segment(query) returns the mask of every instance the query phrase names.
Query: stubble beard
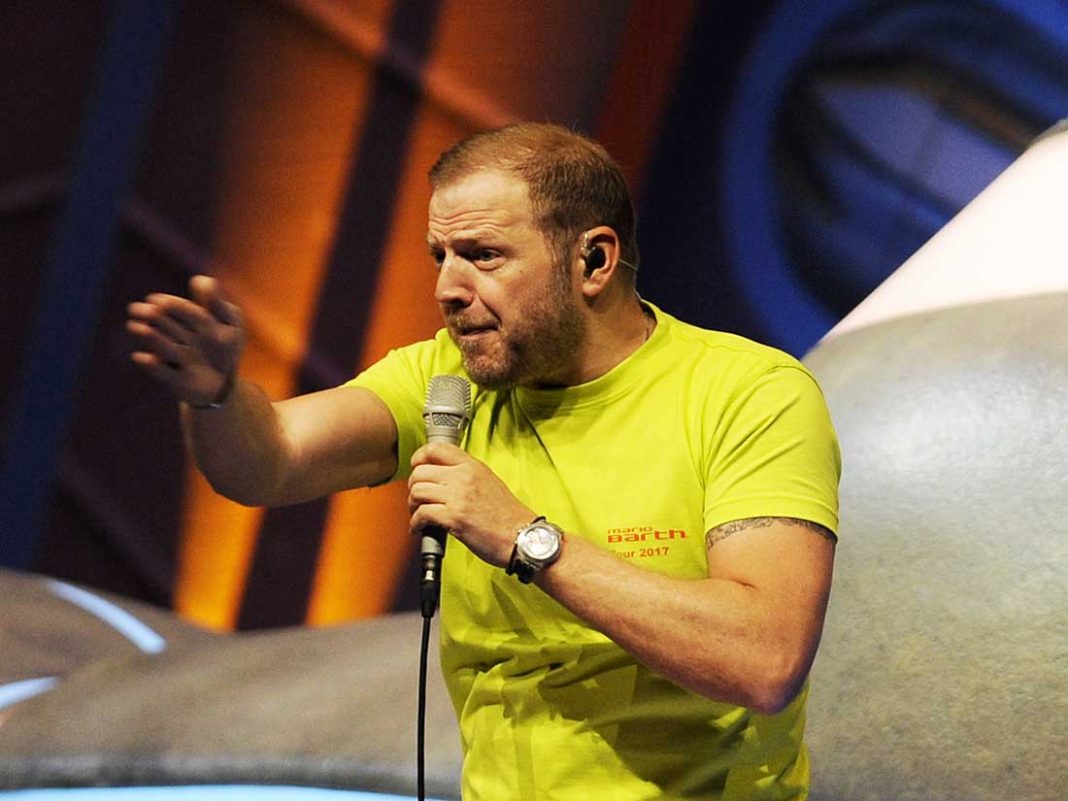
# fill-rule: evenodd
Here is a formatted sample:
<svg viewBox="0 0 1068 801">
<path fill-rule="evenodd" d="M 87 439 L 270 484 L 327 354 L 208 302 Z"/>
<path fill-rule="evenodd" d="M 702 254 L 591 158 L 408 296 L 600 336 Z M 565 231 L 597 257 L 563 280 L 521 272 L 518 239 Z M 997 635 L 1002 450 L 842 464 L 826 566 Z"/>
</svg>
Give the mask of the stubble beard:
<svg viewBox="0 0 1068 801">
<path fill-rule="evenodd" d="M 503 390 L 518 386 L 559 386 L 565 384 L 585 339 L 585 322 L 575 300 L 570 293 L 569 276 L 562 270 L 556 270 L 557 278 L 542 297 L 527 307 L 506 330 L 497 330 L 492 343 L 475 342 L 469 343 L 457 337 L 453 324 L 448 325 L 450 334 L 460 350 L 465 370 L 476 384 L 486 389 Z"/>
</svg>

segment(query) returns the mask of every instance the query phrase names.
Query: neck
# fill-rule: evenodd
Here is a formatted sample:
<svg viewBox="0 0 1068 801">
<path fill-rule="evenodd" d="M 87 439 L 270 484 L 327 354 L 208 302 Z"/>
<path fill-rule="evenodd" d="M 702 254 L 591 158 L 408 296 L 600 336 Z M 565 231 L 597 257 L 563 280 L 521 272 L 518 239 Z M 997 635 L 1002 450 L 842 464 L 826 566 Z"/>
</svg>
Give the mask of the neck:
<svg viewBox="0 0 1068 801">
<path fill-rule="evenodd" d="M 626 297 L 613 304 L 591 304 L 586 319 L 585 336 L 576 365 L 576 380 L 567 382 L 573 385 L 591 381 L 607 373 L 640 348 L 651 335 L 656 325 L 656 319 L 652 311 L 643 306 L 636 292 L 630 291 Z"/>
</svg>

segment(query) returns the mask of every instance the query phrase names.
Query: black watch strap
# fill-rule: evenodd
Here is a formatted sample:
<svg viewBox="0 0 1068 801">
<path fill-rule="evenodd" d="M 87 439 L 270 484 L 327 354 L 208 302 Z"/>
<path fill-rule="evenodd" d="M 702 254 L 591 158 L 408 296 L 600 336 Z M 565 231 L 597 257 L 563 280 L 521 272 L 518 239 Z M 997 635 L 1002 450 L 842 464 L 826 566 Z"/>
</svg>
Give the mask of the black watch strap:
<svg viewBox="0 0 1068 801">
<path fill-rule="evenodd" d="M 528 584 L 532 582 L 538 571 L 537 567 L 525 561 L 518 557 L 517 547 L 513 547 L 511 558 L 506 570 L 506 574 L 511 575 L 515 575 L 521 583 Z"/>
</svg>

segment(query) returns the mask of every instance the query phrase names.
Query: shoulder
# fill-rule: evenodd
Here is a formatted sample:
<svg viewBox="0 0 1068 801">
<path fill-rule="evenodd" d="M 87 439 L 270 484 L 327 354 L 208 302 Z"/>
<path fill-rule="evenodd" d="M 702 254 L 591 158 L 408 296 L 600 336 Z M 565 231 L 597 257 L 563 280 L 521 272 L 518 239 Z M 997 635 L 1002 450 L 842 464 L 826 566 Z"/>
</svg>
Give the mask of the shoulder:
<svg viewBox="0 0 1068 801">
<path fill-rule="evenodd" d="M 757 382 L 769 381 L 818 387 L 816 380 L 809 370 L 795 357 L 779 349 L 736 334 L 703 328 L 684 322 L 653 306 L 659 323 L 664 329 L 665 348 L 673 364 L 703 377 L 721 391 L 741 391 Z"/>
</svg>

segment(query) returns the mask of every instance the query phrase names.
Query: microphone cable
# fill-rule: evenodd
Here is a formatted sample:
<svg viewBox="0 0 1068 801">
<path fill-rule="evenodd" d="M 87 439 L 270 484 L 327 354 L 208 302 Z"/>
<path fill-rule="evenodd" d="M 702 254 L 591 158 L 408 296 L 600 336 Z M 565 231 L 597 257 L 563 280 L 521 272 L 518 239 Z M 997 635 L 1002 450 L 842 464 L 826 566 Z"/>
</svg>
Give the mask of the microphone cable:
<svg viewBox="0 0 1068 801">
<path fill-rule="evenodd" d="M 422 631 L 419 664 L 419 676 L 417 722 L 417 793 L 418 801 L 425 801 L 425 730 L 427 669 L 430 629 L 432 615 L 424 615 L 422 617 Z"/>
</svg>

